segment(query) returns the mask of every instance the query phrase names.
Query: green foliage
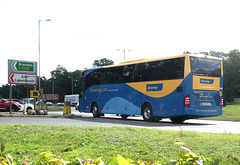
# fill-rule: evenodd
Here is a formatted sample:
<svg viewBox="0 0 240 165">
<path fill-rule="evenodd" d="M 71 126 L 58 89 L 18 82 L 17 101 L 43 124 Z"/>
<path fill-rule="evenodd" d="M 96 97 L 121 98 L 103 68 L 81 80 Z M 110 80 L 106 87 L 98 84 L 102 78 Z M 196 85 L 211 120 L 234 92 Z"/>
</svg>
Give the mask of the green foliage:
<svg viewBox="0 0 240 165">
<path fill-rule="evenodd" d="M 5 155 L 7 154 L 4 154 L 5 148 L 5 143 L 1 142 L 0 145 L 1 143 L 0 147 L 1 145 L 0 152 L 0 165 L 16 165 L 16 164 L 13 159 L 13 157 L 9 154 Z"/>
<path fill-rule="evenodd" d="M 92 63 L 93 67 L 105 66 L 109 65 L 113 65 L 115 63 L 111 60 L 106 58 L 105 58 L 98 60 L 94 60 L 94 61 L 93 65 Z"/>
<path fill-rule="evenodd" d="M 231 155 L 227 155 L 229 156 L 227 158 L 230 160 L 228 161 L 232 163 L 230 164 L 235 164 L 240 165 L 240 160 L 237 158 Z"/>
<path fill-rule="evenodd" d="M 41 80 L 42 84 L 41 86 L 45 89 L 44 92 L 47 93 L 54 93 L 52 92 L 59 94 L 59 100 L 57 101 L 63 101 L 64 99 L 64 95 L 68 95 L 74 93 L 79 93 L 80 89 L 80 83 L 78 80 L 80 77 L 83 71 L 77 70 L 73 72 L 68 72 L 66 68 L 61 65 L 57 65 L 59 66 L 56 69 L 56 70 L 51 71 L 51 78 L 48 80 L 42 81 Z"/>
<path fill-rule="evenodd" d="M 171 139 L 170 141 L 174 143 L 175 144 L 176 144 L 180 147 L 179 154 L 177 160 L 178 161 L 171 161 L 173 162 L 177 162 L 176 164 L 184 165 L 185 164 L 200 165 L 207 162 L 207 161 L 203 156 L 199 156 L 191 151 L 188 146 L 184 143 L 178 138 L 176 139 Z M 187 153 L 184 152 L 188 151 L 187 152 Z"/>
<path fill-rule="evenodd" d="M 1 145 L 0 152 L 3 153 L 5 149 L 5 143 L 1 143 Z"/>
<path fill-rule="evenodd" d="M 233 102 L 234 98 L 239 98 L 240 96 L 240 73 L 239 75 L 240 67 L 240 51 L 235 49 L 236 50 L 232 50 L 228 53 L 221 52 L 217 52 L 211 51 L 210 54 L 212 56 L 219 57 L 223 59 L 223 73 L 224 77 L 223 82 L 223 88 L 224 92 L 223 93 L 227 102 Z"/>
<path fill-rule="evenodd" d="M 39 154 L 40 156 L 40 158 L 37 164 L 37 165 L 50 164 L 59 165 L 67 163 L 68 162 L 66 162 L 62 159 L 57 158 L 56 155 L 51 152 L 43 152 Z"/>
<path fill-rule="evenodd" d="M 0 165 L 15 165 L 18 163 L 14 162 L 14 161 L 12 156 L 8 154 L 7 155 L 3 157 L 1 155 L 0 160 Z"/>
</svg>

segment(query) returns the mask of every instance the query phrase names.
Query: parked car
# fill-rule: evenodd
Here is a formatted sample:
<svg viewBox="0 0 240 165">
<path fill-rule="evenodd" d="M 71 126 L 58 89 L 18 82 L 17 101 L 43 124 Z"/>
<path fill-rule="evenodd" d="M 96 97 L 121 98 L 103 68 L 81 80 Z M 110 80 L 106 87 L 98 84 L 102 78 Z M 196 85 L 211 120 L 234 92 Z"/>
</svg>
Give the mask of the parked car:
<svg viewBox="0 0 240 165">
<path fill-rule="evenodd" d="M 4 98 L 0 98 L 0 110 L 2 110 L 9 111 L 10 107 L 10 101 L 5 100 Z M 21 109 L 21 105 L 16 102 L 13 101 L 11 102 L 12 106 L 12 111 L 17 112 L 15 111 L 19 111 Z"/>
<path fill-rule="evenodd" d="M 30 110 L 33 109 L 34 109 L 34 105 L 30 103 L 26 103 L 18 99 L 12 99 L 12 101 L 19 103 L 21 105 L 21 109 L 18 111 L 22 111 L 26 109 L 27 110 L 29 110 L 30 108 Z"/>
<path fill-rule="evenodd" d="M 59 102 L 58 101 L 57 106 L 64 106 L 64 103 L 63 102 Z"/>
<path fill-rule="evenodd" d="M 46 105 L 51 106 L 54 104 L 51 102 L 46 102 Z"/>
<path fill-rule="evenodd" d="M 34 104 L 38 105 L 44 105 L 44 102 L 40 101 L 42 102 L 36 101 L 37 102 Z"/>
</svg>

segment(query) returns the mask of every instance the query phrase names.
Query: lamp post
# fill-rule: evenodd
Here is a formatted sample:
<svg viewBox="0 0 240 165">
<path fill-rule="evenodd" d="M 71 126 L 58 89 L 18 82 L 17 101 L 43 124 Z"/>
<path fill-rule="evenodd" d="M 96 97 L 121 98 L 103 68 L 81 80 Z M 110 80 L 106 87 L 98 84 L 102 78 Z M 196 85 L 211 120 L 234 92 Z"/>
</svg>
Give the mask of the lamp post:
<svg viewBox="0 0 240 165">
<path fill-rule="evenodd" d="M 123 51 L 124 55 L 124 62 L 125 60 L 125 52 L 128 51 L 130 52 L 132 50 L 128 50 L 116 49 L 119 51 Z"/>
<path fill-rule="evenodd" d="M 74 79 L 72 78 L 74 77 L 69 77 L 67 78 L 71 79 L 71 92 L 73 95 L 73 83 L 77 81 L 77 80 L 82 76 L 78 77 Z"/>
<path fill-rule="evenodd" d="M 38 20 L 38 41 L 39 39 L 38 45 L 39 51 L 38 49 L 39 57 L 39 91 L 41 86 L 40 83 L 40 22 L 43 21 L 51 21 L 51 19 L 47 19 L 45 20 Z"/>
</svg>

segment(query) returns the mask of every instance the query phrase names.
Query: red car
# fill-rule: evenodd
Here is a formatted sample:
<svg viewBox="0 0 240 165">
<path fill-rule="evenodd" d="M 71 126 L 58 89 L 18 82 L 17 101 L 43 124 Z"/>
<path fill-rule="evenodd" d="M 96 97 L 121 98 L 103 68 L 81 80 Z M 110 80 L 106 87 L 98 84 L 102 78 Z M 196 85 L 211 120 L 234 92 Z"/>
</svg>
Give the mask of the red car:
<svg viewBox="0 0 240 165">
<path fill-rule="evenodd" d="M 9 111 L 10 107 L 10 101 L 8 101 L 2 98 L 0 98 L 0 112 L 2 110 Z M 12 111 L 15 112 L 20 110 L 21 109 L 21 105 L 15 102 L 12 102 Z"/>
</svg>

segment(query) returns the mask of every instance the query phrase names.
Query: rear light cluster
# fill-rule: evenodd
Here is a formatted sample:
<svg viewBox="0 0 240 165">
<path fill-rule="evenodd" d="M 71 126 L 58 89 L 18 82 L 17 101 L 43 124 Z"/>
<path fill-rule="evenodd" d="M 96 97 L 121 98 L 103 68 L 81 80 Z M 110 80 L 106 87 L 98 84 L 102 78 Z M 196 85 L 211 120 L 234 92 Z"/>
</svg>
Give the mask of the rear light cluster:
<svg viewBox="0 0 240 165">
<path fill-rule="evenodd" d="M 223 97 L 221 97 L 221 108 L 223 108 Z"/>
<path fill-rule="evenodd" d="M 186 95 L 184 99 L 184 106 L 186 107 L 190 107 L 190 102 L 189 95 Z"/>
</svg>

